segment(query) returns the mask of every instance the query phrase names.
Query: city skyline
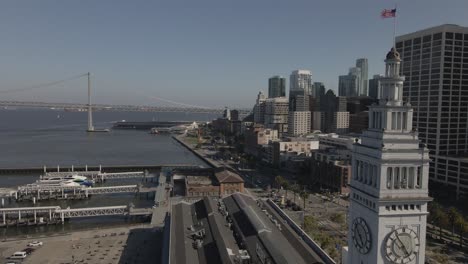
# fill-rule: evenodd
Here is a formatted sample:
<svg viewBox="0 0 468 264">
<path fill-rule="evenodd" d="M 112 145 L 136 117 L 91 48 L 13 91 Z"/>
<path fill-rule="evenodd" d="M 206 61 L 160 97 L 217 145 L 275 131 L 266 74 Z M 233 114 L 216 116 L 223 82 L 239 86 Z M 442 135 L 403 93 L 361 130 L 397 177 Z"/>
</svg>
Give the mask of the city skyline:
<svg viewBox="0 0 468 264">
<path fill-rule="evenodd" d="M 324 3 L 318 4 L 299 0 L 295 6 L 280 1 L 270 6 L 261 1 L 255 3 L 239 2 L 226 4 L 210 1 L 191 3 L 176 2 L 169 4 L 149 3 L 143 0 L 136 5 L 113 1 L 111 6 L 105 1 L 84 3 L 58 3 L 54 1 L 43 1 L 39 4 L 32 1 L 2 3 L 0 26 L 4 35 L 1 91 L 56 81 L 89 71 L 93 73 L 94 101 L 98 103 L 133 104 L 162 104 L 156 97 L 183 103 L 212 107 L 232 106 L 241 107 L 251 107 L 259 90 L 268 91 L 267 79 L 274 75 L 288 76 L 293 69 L 306 69 L 312 71 L 312 82 L 323 82 L 326 88 L 337 92 L 338 76 L 358 58 L 369 58 L 369 76 L 382 73 L 378 66 L 383 60 L 381 54 L 391 46 L 393 22 L 379 19 L 380 10 L 390 7 L 394 4 L 363 0 L 351 3 Z M 397 35 L 403 34 L 446 23 L 453 23 L 466 26 L 468 21 L 463 12 L 468 4 L 462 1 L 439 2 L 434 0 L 399 3 Z M 68 84 L 42 90 L 4 94 L 5 99 L 70 102 L 83 102 L 86 97 L 84 81 L 73 81 Z M 421 11 L 422 5 L 427 16 L 416 19 L 412 14 Z M 332 19 L 326 29 L 320 26 L 325 19 Z M 279 12 L 284 16 L 271 18 L 272 11 Z M 351 35 L 360 42 L 349 41 Z M 312 41 L 320 36 L 324 41 Z M 355 30 L 365 26 L 366 30 Z"/>
</svg>

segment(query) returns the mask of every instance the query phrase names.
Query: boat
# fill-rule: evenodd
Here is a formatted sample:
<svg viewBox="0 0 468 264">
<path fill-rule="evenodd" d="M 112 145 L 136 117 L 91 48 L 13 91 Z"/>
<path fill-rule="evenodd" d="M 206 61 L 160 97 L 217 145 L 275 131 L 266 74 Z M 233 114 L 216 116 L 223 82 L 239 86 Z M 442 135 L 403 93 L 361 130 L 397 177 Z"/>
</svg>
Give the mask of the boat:
<svg viewBox="0 0 468 264">
<path fill-rule="evenodd" d="M 78 187 L 82 184 L 73 181 L 71 180 L 67 180 L 69 181 L 64 181 L 60 183 L 61 186 L 72 187 Z"/>
<path fill-rule="evenodd" d="M 50 182 L 55 182 L 71 180 L 77 182 L 81 182 L 87 180 L 87 177 L 76 174 L 71 174 L 73 175 L 69 175 L 62 177 L 56 177 L 58 176 L 50 177 L 42 177 L 40 181 L 45 183 Z"/>
</svg>

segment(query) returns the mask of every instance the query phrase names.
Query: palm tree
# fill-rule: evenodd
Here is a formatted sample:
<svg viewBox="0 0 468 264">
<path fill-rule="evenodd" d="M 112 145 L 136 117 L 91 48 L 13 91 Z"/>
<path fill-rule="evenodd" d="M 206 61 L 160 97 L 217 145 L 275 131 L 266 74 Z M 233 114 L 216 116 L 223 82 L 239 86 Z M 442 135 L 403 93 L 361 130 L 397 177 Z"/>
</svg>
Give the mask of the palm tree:
<svg viewBox="0 0 468 264">
<path fill-rule="evenodd" d="M 303 190 L 300 194 L 300 196 L 303 200 L 303 210 L 305 213 L 306 205 L 306 201 L 309 197 L 309 193 L 308 192 L 304 190 L 304 192 Z"/>
<path fill-rule="evenodd" d="M 454 236 L 455 224 L 457 223 L 455 223 L 458 217 L 459 219 L 460 214 L 456 208 L 452 206 L 452 207 L 449 208 L 447 213 L 449 222 L 450 222 L 451 227 L 452 231 L 452 237 Z"/>
</svg>

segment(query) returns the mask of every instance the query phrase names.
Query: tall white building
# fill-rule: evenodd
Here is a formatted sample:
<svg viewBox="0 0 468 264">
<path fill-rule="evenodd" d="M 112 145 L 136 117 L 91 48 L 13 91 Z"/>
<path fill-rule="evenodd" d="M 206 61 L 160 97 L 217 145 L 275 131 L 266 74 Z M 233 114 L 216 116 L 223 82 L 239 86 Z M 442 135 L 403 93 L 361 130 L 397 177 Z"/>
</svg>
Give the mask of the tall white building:
<svg viewBox="0 0 468 264">
<path fill-rule="evenodd" d="M 313 89 L 312 79 L 312 75 L 310 71 L 308 70 L 295 70 L 291 73 L 290 78 L 290 91 L 304 90 L 305 91 L 305 95 L 311 95 L 316 93 Z"/>
<path fill-rule="evenodd" d="M 404 77 L 399 75 L 400 61 L 400 56 L 393 48 L 386 56 L 386 67 L 385 76 L 380 81 L 379 104 L 370 106 L 369 113 L 369 128 L 363 132 L 360 143 L 355 143 L 352 155 L 352 173 L 349 214 L 348 257 L 348 263 L 367 264 L 406 263 L 424 264 L 425 257 L 427 204 L 431 199 L 428 195 L 428 184 L 429 154 L 427 149 L 421 145 L 416 132 L 412 128 L 413 109 L 409 103 L 404 103 L 402 99 Z"/>
<path fill-rule="evenodd" d="M 468 196 L 468 43 L 468 28 L 451 24 L 446 24 L 403 35 L 396 38 L 396 48 L 400 52 L 403 62 L 402 73 L 410 80 L 404 84 L 403 97 L 414 106 L 414 112 L 413 120 L 422 141 L 426 143 L 429 149 L 431 158 L 429 176 L 434 185 L 434 191 L 442 186 L 448 186 L 440 191 L 446 195 L 455 195 L 459 198 L 463 195 Z"/>
<path fill-rule="evenodd" d="M 292 111 L 294 112 L 289 112 L 288 123 L 288 135 L 291 136 L 296 136 L 305 135 L 309 133 L 310 133 L 311 123 L 311 112 L 309 111 Z"/>
</svg>

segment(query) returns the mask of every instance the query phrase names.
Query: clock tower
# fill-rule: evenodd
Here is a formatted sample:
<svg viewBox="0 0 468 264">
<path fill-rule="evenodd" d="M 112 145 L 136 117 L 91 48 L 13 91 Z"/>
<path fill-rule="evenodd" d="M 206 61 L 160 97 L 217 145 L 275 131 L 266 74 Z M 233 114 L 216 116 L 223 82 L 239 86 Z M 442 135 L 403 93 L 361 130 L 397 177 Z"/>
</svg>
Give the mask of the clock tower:
<svg viewBox="0 0 468 264">
<path fill-rule="evenodd" d="M 363 132 L 360 143 L 356 143 L 353 148 L 352 161 L 352 173 L 349 214 L 348 252 L 348 263 L 357 264 L 412 263 L 423 264 L 425 259 L 427 204 L 431 199 L 428 195 L 428 181 L 429 159 L 428 150 L 418 140 L 417 132 L 412 128 L 413 110 L 410 104 L 402 100 L 404 76 L 400 76 L 400 55 L 393 47 L 386 57 L 385 77 L 380 79 L 379 100 L 377 104 L 373 104 L 369 109 L 369 125 L 367 130 Z"/>
</svg>

